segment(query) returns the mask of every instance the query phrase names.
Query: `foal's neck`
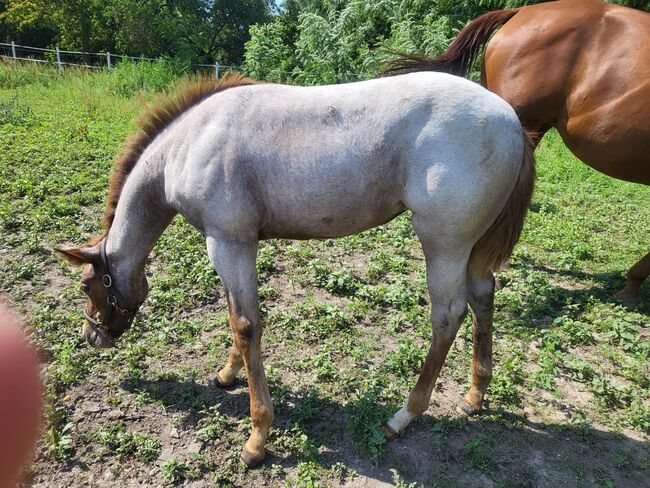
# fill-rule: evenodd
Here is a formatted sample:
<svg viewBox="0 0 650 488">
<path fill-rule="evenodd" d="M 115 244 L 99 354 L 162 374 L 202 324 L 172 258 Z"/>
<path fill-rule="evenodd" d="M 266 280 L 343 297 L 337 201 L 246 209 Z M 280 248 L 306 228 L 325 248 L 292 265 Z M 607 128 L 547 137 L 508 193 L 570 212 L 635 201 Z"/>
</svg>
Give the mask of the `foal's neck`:
<svg viewBox="0 0 650 488">
<path fill-rule="evenodd" d="M 111 273 L 121 293 L 138 301 L 144 298 L 146 291 L 141 290 L 144 276 L 144 264 L 154 245 L 175 214 L 174 210 L 167 204 L 164 191 L 164 159 L 147 151 L 140 159 L 127 179 L 119 199 L 114 220 L 106 239 L 106 249 Z"/>
</svg>

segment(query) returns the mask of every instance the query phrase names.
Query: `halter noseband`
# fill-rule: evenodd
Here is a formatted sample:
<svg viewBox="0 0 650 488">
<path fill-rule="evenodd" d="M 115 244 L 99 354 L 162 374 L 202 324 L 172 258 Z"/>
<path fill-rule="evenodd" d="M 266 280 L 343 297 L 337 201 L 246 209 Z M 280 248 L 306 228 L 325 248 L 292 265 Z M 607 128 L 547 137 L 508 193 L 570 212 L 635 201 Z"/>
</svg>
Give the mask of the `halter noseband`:
<svg viewBox="0 0 650 488">
<path fill-rule="evenodd" d="M 106 239 L 103 239 L 100 244 L 100 252 L 103 266 L 105 270 L 101 280 L 103 285 L 107 292 L 107 306 L 105 310 L 101 315 L 99 321 L 89 315 L 84 308 L 83 313 L 85 319 L 99 329 L 104 332 L 108 333 L 112 337 L 116 338 L 122 333 L 115 334 L 104 324 L 107 323 L 112 311 L 115 310 L 127 317 L 127 329 L 131 325 L 142 303 L 140 303 L 132 310 L 120 307 L 118 297 L 122 298 L 121 295 L 113 285 L 113 280 L 110 274 L 106 249 Z"/>
</svg>

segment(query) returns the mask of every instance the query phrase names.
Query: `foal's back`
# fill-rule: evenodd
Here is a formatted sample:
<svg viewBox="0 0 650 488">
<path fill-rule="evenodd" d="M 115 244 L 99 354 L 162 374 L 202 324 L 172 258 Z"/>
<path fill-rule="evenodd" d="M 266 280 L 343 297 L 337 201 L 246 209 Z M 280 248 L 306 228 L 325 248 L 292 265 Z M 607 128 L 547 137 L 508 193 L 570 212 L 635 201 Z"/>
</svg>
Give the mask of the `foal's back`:
<svg viewBox="0 0 650 488">
<path fill-rule="evenodd" d="M 218 224 L 238 233 L 254 229 L 262 237 L 312 238 L 345 236 L 384 223 L 408 208 L 412 210 L 424 206 L 453 218 L 456 208 L 464 212 L 485 202 L 485 192 L 506 199 L 513 187 L 523 152 L 520 125 L 512 109 L 497 96 L 464 79 L 437 73 L 419 73 L 336 86 L 302 87 L 265 84 L 234 88 L 213 96 L 186 113 L 157 143 L 165 156 L 172 185 L 167 184 L 168 198 L 195 223 L 205 222 L 204 213 L 219 219 Z M 462 203 L 451 203 L 462 195 Z M 494 179 L 500 173 L 511 175 Z"/>
</svg>

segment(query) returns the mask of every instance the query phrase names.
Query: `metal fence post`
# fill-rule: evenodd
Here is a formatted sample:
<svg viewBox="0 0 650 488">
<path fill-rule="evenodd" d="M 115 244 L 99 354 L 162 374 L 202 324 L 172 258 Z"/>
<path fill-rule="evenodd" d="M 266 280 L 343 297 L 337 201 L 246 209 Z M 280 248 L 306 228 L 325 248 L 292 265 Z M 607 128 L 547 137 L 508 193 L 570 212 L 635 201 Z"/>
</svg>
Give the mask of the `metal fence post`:
<svg viewBox="0 0 650 488">
<path fill-rule="evenodd" d="M 17 64 L 16 55 L 16 50 L 14 41 L 11 42 L 12 55 L 13 67 L 15 68 Z"/>
<path fill-rule="evenodd" d="M 57 66 L 59 71 L 63 70 L 62 69 L 61 59 L 60 55 L 60 51 L 58 46 L 56 46 L 56 50 Z"/>
<path fill-rule="evenodd" d="M 111 59 L 111 55 L 110 52 L 108 52 L 106 53 L 107 61 L 107 66 L 109 71 L 113 70 L 112 69 Z"/>
<path fill-rule="evenodd" d="M 215 65 L 215 72 L 216 80 L 219 80 L 220 76 L 220 67 L 219 62 L 216 62 Z"/>
</svg>

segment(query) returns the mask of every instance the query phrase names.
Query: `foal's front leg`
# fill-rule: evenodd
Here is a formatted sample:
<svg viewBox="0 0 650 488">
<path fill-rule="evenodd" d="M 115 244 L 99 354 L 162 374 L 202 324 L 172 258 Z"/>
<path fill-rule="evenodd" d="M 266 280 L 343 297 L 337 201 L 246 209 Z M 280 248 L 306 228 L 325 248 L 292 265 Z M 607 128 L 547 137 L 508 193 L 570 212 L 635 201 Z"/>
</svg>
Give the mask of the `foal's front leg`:
<svg viewBox="0 0 650 488">
<path fill-rule="evenodd" d="M 261 340 L 262 330 L 258 309 L 256 268 L 257 240 L 245 241 L 232 238 L 219 233 L 214 233 L 207 238 L 208 253 L 225 287 L 228 300 L 229 313 L 234 342 L 233 346 L 239 353 L 247 373 L 249 388 L 251 417 L 253 426 L 251 434 L 242 451 L 241 458 L 249 467 L 253 467 L 265 458 L 265 442 L 274 416 L 272 403 L 261 357 Z M 237 355 L 232 353 L 225 370 L 231 367 L 233 362 L 236 368 Z"/>
<path fill-rule="evenodd" d="M 225 388 L 231 386 L 234 382 L 238 373 L 244 365 L 244 362 L 241 354 L 235 343 L 235 334 L 234 332 L 237 319 L 230 316 L 230 325 L 233 332 L 233 344 L 231 347 L 227 361 L 224 367 L 220 370 L 219 370 L 214 379 L 215 385 L 221 388 Z"/>
</svg>

